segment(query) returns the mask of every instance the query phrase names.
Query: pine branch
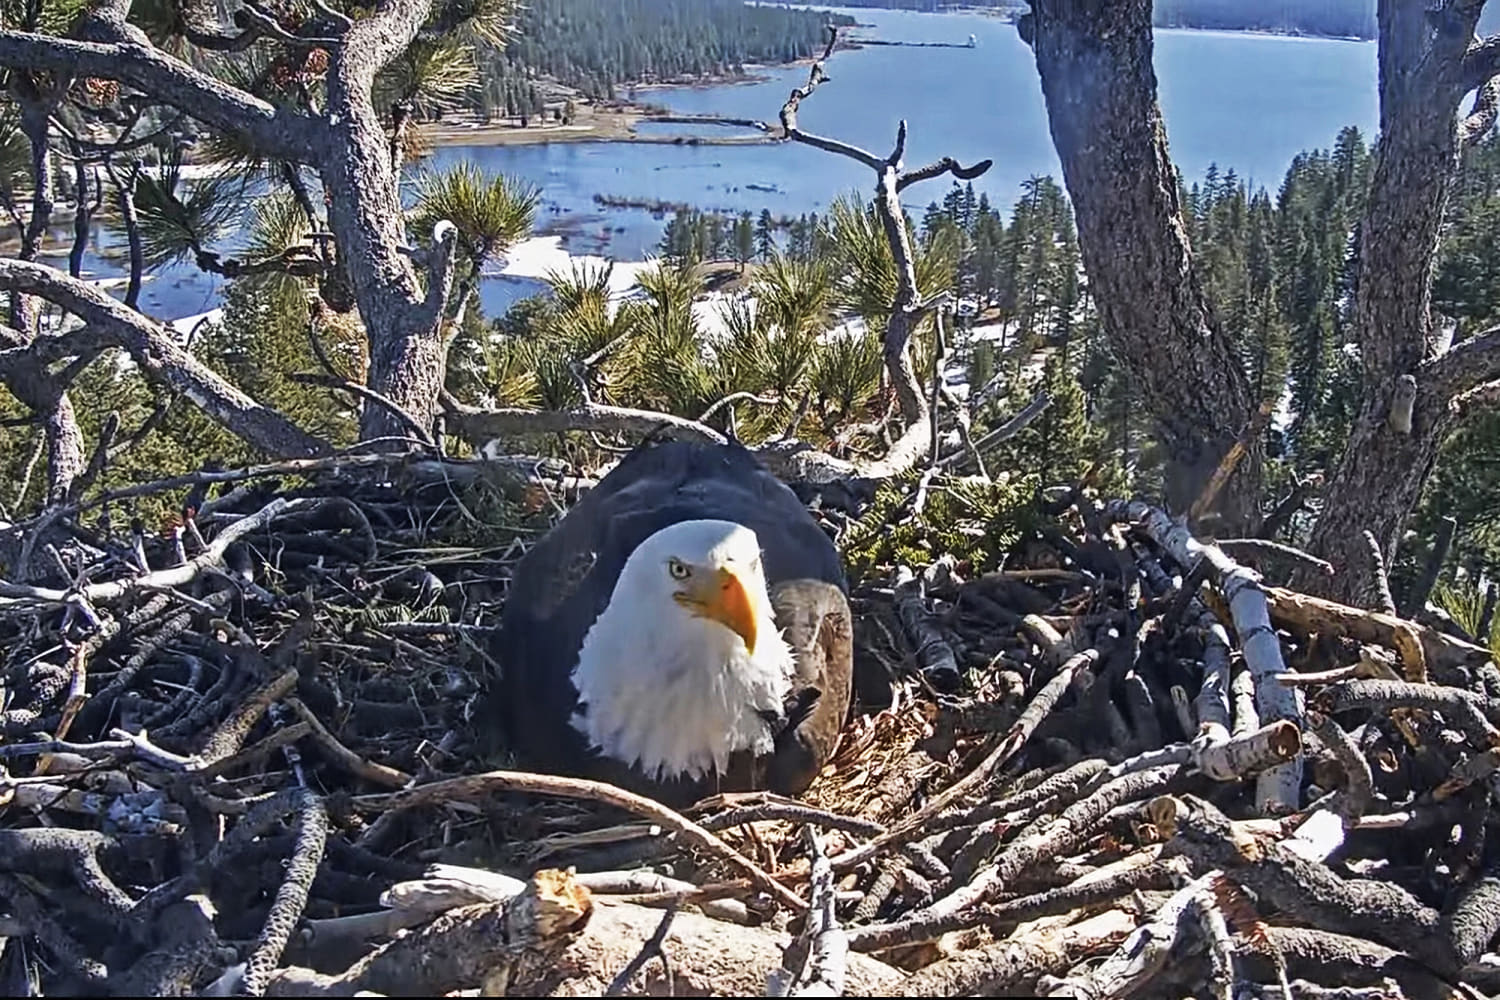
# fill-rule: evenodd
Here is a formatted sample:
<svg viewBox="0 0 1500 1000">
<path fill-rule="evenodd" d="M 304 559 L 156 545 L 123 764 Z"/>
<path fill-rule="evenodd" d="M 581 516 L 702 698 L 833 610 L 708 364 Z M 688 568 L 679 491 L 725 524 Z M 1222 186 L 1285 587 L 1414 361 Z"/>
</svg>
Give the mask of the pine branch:
<svg viewBox="0 0 1500 1000">
<path fill-rule="evenodd" d="M 0 67 L 42 70 L 122 81 L 224 132 L 244 135 L 257 148 L 277 158 L 297 163 L 311 162 L 322 150 L 314 120 L 286 106 L 279 108 L 196 69 L 137 38 L 120 37 L 112 41 L 84 41 L 9 30 L 0 30 Z"/>
<path fill-rule="evenodd" d="M 1500 74 L 1500 33 L 1476 42 L 1462 56 L 1461 73 L 1465 92 L 1481 88 L 1490 80 Z"/>
<path fill-rule="evenodd" d="M 1500 378 L 1500 325 L 1485 330 L 1454 345 L 1445 353 L 1422 364 L 1417 371 L 1418 383 L 1444 400 L 1454 400 L 1472 388 Z"/>
</svg>

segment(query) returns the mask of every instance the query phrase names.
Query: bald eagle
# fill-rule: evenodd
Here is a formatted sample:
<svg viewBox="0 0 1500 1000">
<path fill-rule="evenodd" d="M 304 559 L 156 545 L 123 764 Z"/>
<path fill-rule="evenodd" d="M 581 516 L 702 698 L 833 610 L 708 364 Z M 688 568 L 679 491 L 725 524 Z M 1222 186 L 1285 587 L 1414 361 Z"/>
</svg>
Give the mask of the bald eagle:
<svg viewBox="0 0 1500 1000">
<path fill-rule="evenodd" d="M 499 638 L 500 698 L 509 744 L 525 766 L 607 780 L 671 803 L 691 802 L 709 793 L 767 788 L 790 796 L 803 792 L 831 754 L 848 710 L 852 681 L 852 639 L 846 580 L 835 545 L 793 493 L 740 444 L 648 442 L 625 456 L 516 565 L 506 599 Z"/>
</svg>

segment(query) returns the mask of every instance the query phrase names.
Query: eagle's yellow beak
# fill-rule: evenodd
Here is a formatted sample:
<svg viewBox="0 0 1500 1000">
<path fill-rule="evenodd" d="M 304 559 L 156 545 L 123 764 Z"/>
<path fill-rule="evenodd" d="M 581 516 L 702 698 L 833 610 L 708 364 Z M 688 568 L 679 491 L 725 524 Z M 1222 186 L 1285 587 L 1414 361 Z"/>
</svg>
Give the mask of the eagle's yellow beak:
<svg viewBox="0 0 1500 1000">
<path fill-rule="evenodd" d="M 754 653 L 757 636 L 756 616 L 749 594 L 739 576 L 727 567 L 721 567 L 711 573 L 700 573 L 684 582 L 684 587 L 673 596 L 678 602 L 696 614 L 719 622 L 740 636 L 750 654 Z"/>
</svg>

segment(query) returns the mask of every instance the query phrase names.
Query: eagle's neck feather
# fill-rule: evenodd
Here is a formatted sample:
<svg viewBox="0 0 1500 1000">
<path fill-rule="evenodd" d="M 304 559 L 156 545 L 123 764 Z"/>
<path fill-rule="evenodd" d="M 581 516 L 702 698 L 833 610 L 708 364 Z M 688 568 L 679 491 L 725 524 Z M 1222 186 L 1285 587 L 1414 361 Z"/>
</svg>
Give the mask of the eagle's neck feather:
<svg viewBox="0 0 1500 1000">
<path fill-rule="evenodd" d="M 747 749 L 761 755 L 772 750 L 772 737 L 760 711 L 781 712 L 793 673 L 793 654 L 768 613 L 759 624 L 760 641 L 751 656 L 735 634 L 717 624 L 683 614 L 667 628 L 656 628 L 632 615 L 626 606 L 614 601 L 601 614 L 584 639 L 572 680 L 579 693 L 580 711 L 571 722 L 601 753 L 639 768 L 649 779 L 664 780 L 685 776 L 694 780 L 712 772 L 724 774 L 730 754 Z"/>
</svg>

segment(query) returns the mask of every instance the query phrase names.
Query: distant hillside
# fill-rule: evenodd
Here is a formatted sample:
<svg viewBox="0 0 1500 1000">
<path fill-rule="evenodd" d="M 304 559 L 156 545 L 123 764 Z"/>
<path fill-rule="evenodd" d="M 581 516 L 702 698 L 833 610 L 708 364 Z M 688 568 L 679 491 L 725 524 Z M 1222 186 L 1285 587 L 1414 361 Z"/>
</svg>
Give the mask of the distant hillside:
<svg viewBox="0 0 1500 1000">
<path fill-rule="evenodd" d="M 1376 35 L 1375 0 L 1155 0 L 1154 21 L 1160 27 L 1272 31 L 1280 33 L 1372 38 Z M 968 0 L 958 3 L 942 0 L 839 0 L 838 6 L 887 8 L 926 11 L 965 8 L 987 8 L 1010 9 L 1019 14 L 1029 8 L 1024 0 Z M 1489 30 L 1500 30 L 1500 9 L 1487 18 L 1497 25 Z"/>
<path fill-rule="evenodd" d="M 1254 30 L 1373 39 L 1377 32 L 1375 0 L 1155 0 L 1155 21 L 1158 26 L 1232 30 Z"/>
<path fill-rule="evenodd" d="M 595 98 L 611 98 L 617 85 L 706 79 L 739 75 L 745 63 L 780 64 L 810 57 L 821 50 L 826 41 L 825 23 L 848 25 L 854 20 L 845 14 L 746 4 L 741 0 L 530 0 L 520 7 L 516 32 L 504 49 L 483 50 L 478 57 L 483 85 L 481 107 L 507 114 L 535 114 L 542 109 L 545 77 Z"/>
</svg>

